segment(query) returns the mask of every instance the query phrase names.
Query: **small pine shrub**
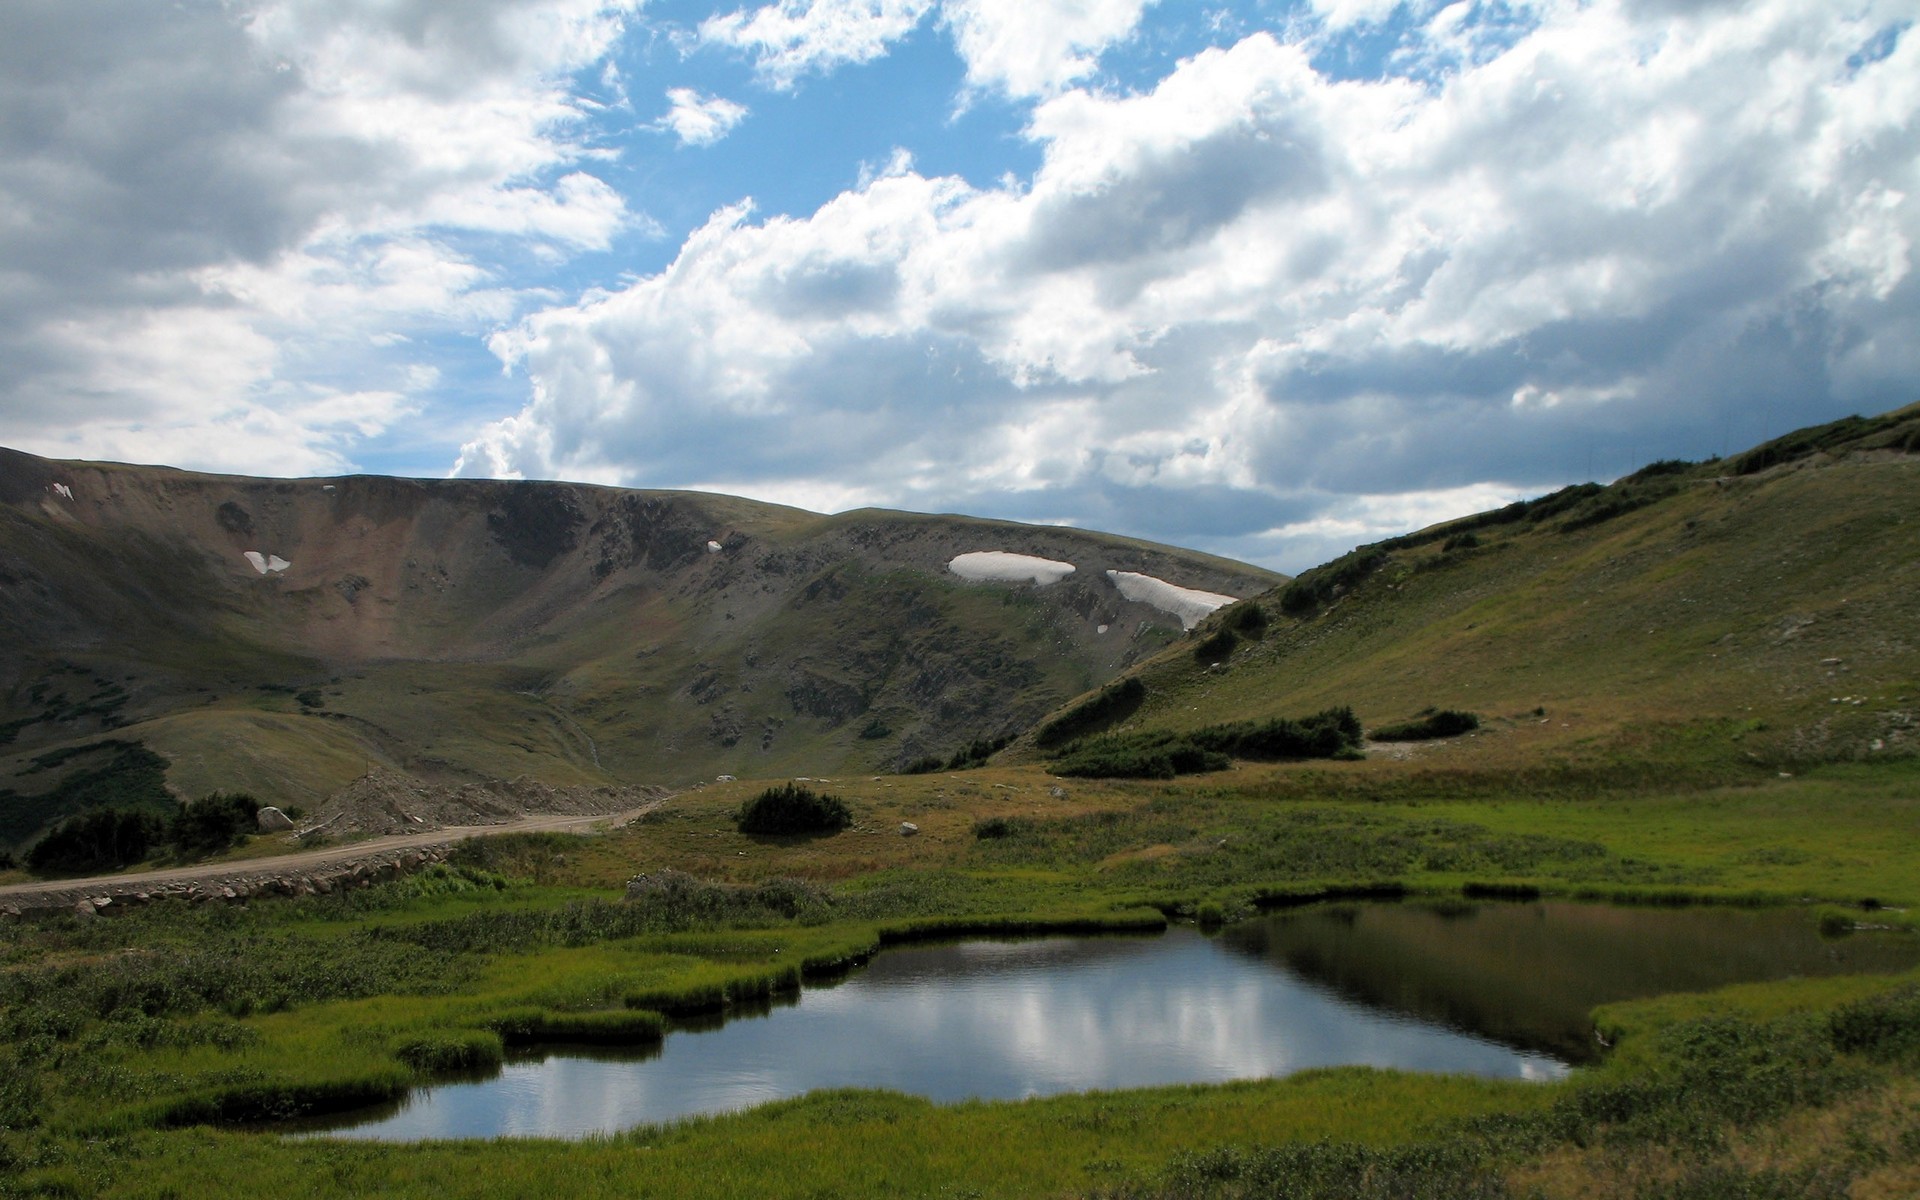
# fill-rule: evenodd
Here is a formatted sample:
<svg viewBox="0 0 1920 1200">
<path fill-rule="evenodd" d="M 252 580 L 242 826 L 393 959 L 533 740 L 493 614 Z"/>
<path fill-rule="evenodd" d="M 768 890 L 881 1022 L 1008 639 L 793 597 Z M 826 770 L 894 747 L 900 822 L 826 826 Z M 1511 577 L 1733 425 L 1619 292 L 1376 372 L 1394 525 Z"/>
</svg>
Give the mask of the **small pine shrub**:
<svg viewBox="0 0 1920 1200">
<path fill-rule="evenodd" d="M 940 771 L 943 766 L 943 761 L 936 756 L 925 756 L 911 761 L 902 766 L 898 773 L 904 775 L 914 775 L 934 773 Z"/>
<path fill-rule="evenodd" d="M 783 835 L 838 832 L 852 824 L 852 812 L 841 799 L 835 796 L 815 793 L 811 789 L 789 783 L 778 788 L 771 788 L 742 806 L 736 814 L 736 826 L 742 834 Z"/>
<path fill-rule="evenodd" d="M 1455 710 L 1439 710 L 1409 721 L 1379 727 L 1371 731 L 1371 738 L 1377 742 L 1401 742 L 1437 739 L 1456 736 L 1479 728 L 1480 720 L 1475 713 Z"/>
<path fill-rule="evenodd" d="M 1365 546 L 1357 549 L 1331 562 L 1305 572 L 1290 583 L 1282 593 L 1280 603 L 1282 611 L 1291 616 L 1302 617 L 1310 615 L 1329 602 L 1350 591 L 1389 561 L 1388 551 L 1377 546 Z"/>
<path fill-rule="evenodd" d="M 967 746 L 953 755 L 945 764 L 945 769 L 950 770 L 972 769 L 985 766 L 992 755 L 1005 748 L 1010 742 L 1012 738 L 1003 736 L 995 739 L 976 739 Z"/>
<path fill-rule="evenodd" d="M 210 854 L 223 851 L 257 828 L 257 812 L 261 806 L 259 801 L 249 794 L 216 792 L 181 807 L 167 823 L 167 839 L 185 853 Z"/>
<path fill-rule="evenodd" d="M 1234 757 L 1267 760 L 1337 758 L 1358 747 L 1362 727 L 1350 708 L 1340 707 L 1297 720 L 1278 719 L 1217 725 L 1180 733 L 1165 731 L 1094 737 L 1071 744 L 1051 767 L 1057 774 L 1077 777 L 1170 779 L 1182 775 L 1226 769 Z"/>
<path fill-rule="evenodd" d="M 979 840 L 991 840 L 1002 839 L 1012 836 L 1016 830 L 1014 822 L 1005 817 L 984 818 L 976 822 L 973 828 L 974 836 Z"/>
<path fill-rule="evenodd" d="M 1043 748 L 1053 748 L 1100 731 L 1122 721 L 1139 709 L 1146 696 L 1146 688 L 1138 677 L 1129 677 L 1104 688 L 1097 694 L 1040 728 L 1036 734 L 1036 743 Z"/>
<path fill-rule="evenodd" d="M 161 840 L 165 830 L 159 818 L 148 812 L 113 809 L 97 809 L 63 822 L 27 852 L 27 862 L 33 870 L 68 873 L 115 869 L 143 860 Z"/>
<path fill-rule="evenodd" d="M 1222 627 L 1196 645 L 1193 655 L 1197 662 L 1207 665 L 1217 664 L 1228 659 L 1239 643 L 1239 636 L 1230 628 Z"/>
<path fill-rule="evenodd" d="M 1263 635 L 1269 623 L 1269 619 L 1264 609 L 1258 604 L 1251 601 L 1244 601 L 1233 606 L 1228 612 L 1227 623 L 1228 627 L 1245 636 L 1256 639 Z"/>
</svg>

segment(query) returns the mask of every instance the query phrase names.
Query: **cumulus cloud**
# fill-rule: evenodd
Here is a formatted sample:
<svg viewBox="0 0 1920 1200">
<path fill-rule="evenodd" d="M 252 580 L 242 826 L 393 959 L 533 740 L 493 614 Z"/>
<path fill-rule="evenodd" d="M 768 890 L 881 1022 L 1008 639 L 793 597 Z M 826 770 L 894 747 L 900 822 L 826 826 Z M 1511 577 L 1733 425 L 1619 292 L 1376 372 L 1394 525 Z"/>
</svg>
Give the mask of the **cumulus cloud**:
<svg viewBox="0 0 1920 1200">
<path fill-rule="evenodd" d="M 1133 32 L 1150 0 L 1062 0 L 1042 5 L 1025 0 L 945 0 L 941 20 L 951 28 L 971 87 L 997 89 L 1017 98 L 1052 95 L 1095 71 L 1101 53 Z"/>
<path fill-rule="evenodd" d="M 250 5 L 99 0 L 84 15 L 58 0 L 18 0 L 0 15 L 0 245 L 0 413 L 15 444 L 56 453 L 101 453 L 272 471 L 340 469 L 352 443 L 412 412 L 420 376 L 392 334 L 452 328 L 480 313 L 503 321 L 515 303 L 457 243 L 470 235 L 502 237 L 567 253 L 603 247 L 630 218 L 622 198 L 593 174 L 572 134 L 581 112 L 567 77 L 599 57 L 619 31 L 627 0 L 264 0 Z M 355 374 L 391 384 L 342 389 L 332 381 Z"/>
<path fill-rule="evenodd" d="M 674 88 L 666 92 L 671 109 L 659 123 L 659 127 L 672 132 L 683 145 L 700 146 L 710 145 L 723 138 L 748 115 L 748 108 L 738 103 L 718 96 L 706 96 L 691 88 Z"/>
<path fill-rule="evenodd" d="M 711 17 L 699 25 L 699 39 L 705 44 L 740 49 L 754 58 L 760 76 L 775 88 L 788 89 L 806 74 L 827 72 L 845 65 L 868 62 L 885 54 L 890 44 L 909 34 L 933 7 L 933 0 L 783 0 L 749 11 L 743 9 Z"/>
<path fill-rule="evenodd" d="M 939 21 L 953 36 L 956 51 L 965 64 L 969 89 L 998 91 L 1014 98 L 1049 96 L 1096 71 L 1100 54 L 1133 32 L 1150 0 L 942 0 L 781 0 L 750 10 L 743 9 L 711 17 L 699 25 L 700 43 L 743 51 L 754 60 L 761 79 L 778 90 L 792 88 L 801 77 L 878 59 L 938 8 Z"/>
<path fill-rule="evenodd" d="M 495 353 L 530 382 L 529 404 L 471 440 L 461 470 L 717 484 L 753 494 L 1001 511 L 1262 551 L 1263 560 L 1301 568 L 1302 547 L 1379 532 L 1380 521 L 1424 518 L 1628 467 L 1631 437 L 1667 447 L 1760 437 L 1748 416 L 1771 403 L 1814 417 L 1902 402 L 1920 301 L 1912 261 L 1920 224 L 1920 39 L 1898 33 L 1898 4 L 1770 0 L 1732 6 L 1597 2 L 1539 6 L 1535 21 L 1463 55 L 1460 13 L 1414 48 L 1436 67 L 1375 81 L 1338 81 L 1316 71 L 1305 48 L 1262 33 L 1184 62 L 1153 90 L 1130 96 L 1066 87 L 1036 106 L 1027 132 L 1044 156 L 1033 177 L 984 188 L 899 168 L 863 182 L 806 217 L 757 220 L 745 205 L 715 214 L 665 270 L 617 291 L 531 315 L 494 340 Z M 1137 6 L 1086 4 L 1068 58 L 1123 35 Z M 979 77 L 1042 95 L 1077 76 L 1008 65 Z M 1013 22 L 1010 9 L 950 2 L 947 19 Z M 1346 3 L 1326 11 L 1356 22 L 1376 9 Z"/>
</svg>

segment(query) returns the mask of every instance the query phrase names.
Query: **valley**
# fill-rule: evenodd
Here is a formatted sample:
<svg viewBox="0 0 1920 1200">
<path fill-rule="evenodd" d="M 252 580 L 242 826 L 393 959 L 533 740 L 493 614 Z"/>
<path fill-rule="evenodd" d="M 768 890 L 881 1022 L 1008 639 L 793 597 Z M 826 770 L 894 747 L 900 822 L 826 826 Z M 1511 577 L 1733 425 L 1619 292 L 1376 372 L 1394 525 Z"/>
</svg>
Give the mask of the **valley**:
<svg viewBox="0 0 1920 1200">
<path fill-rule="evenodd" d="M 452 792 L 525 776 L 552 790 L 670 789 L 635 819 L 603 832 L 500 831 L 397 876 L 334 892 L 0 921 L 0 1195 L 356 1192 L 399 1195 L 1564 1196 L 1902 1196 L 1920 1179 L 1920 981 L 1911 970 L 1792 978 L 1604 1003 L 1591 1014 L 1601 1060 L 1542 1083 L 1340 1065 L 1260 1080 L 951 1104 L 860 1086 L 566 1143 L 525 1138 L 388 1146 L 279 1137 L 284 1119 L 396 1102 L 433 1083 L 572 1047 L 655 1048 L 685 1021 L 750 1020 L 775 999 L 844 977 L 887 947 L 965 937 L 1228 929 L 1293 910 L 1332 914 L 1361 897 L 1452 921 L 1490 902 L 1757 910 L 1837 947 L 1915 938 L 1920 897 L 1920 409 L 1793 433 L 1720 462 L 1663 465 L 1366 546 L 1293 579 L 1101 535 L 900 514 L 812 515 L 678 495 L 650 527 L 685 528 L 653 566 L 621 493 L 564 488 L 580 520 L 494 484 L 463 508 L 403 481 L 245 482 L 28 462 L 47 482 L 4 498 L 7 589 L 9 758 L 16 846 L 94 787 L 172 798 L 243 788 L 309 812 L 367 778 Z M 1403 936 L 1434 978 L 1494 986 L 1530 978 L 1542 957 Z M 777 836 L 740 830 L 744 805 L 788 782 L 840 801 L 845 827 Z M 339 548 L 337 502 L 405 492 L 403 528 L 368 525 L 388 575 Z M 1109 570 L 1238 599 L 1191 617 L 1126 596 Z M 50 483 L 128 497 L 125 523 L 59 509 Z M 1281 725 L 1341 712 L 1313 754 L 1271 752 Z M 206 864 L 235 870 L 294 850 L 263 834 Z M 1059 765 L 1091 746 L 1138 775 L 1064 775 Z M 1003 557 L 970 581 L 948 566 L 967 553 L 1073 564 L 1070 575 Z M 255 524 L 246 546 L 218 529 L 230 498 Z"/>
</svg>

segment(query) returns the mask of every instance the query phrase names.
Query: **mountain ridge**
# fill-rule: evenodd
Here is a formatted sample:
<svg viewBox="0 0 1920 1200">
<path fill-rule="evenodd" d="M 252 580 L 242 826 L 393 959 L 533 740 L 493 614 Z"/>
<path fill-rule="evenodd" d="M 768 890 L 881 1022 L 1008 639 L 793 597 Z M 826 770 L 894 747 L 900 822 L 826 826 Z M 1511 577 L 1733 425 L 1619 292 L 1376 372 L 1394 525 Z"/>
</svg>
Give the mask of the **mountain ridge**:
<svg viewBox="0 0 1920 1200">
<path fill-rule="evenodd" d="M 0 449 L 0 633 L 23 651 L 0 662 L 0 787 L 38 795 L 49 781 L 31 758 L 99 739 L 137 739 L 168 759 L 167 780 L 182 795 L 235 787 L 278 801 L 309 804 L 378 765 L 448 782 L 532 775 L 556 784 L 686 783 L 718 773 L 789 774 L 886 769 L 1016 727 L 1181 635 L 1177 617 L 1123 596 L 1104 572 L 1137 571 L 1195 590 L 1247 595 L 1286 578 L 1247 564 L 1096 532 L 947 515 L 862 510 L 830 516 L 723 495 L 552 482 L 402 479 L 364 475 L 277 481 L 126 464 L 65 462 Z M 954 555 L 997 550 L 1075 562 L 1074 575 L 1048 586 L 966 582 L 946 569 Z"/>
</svg>

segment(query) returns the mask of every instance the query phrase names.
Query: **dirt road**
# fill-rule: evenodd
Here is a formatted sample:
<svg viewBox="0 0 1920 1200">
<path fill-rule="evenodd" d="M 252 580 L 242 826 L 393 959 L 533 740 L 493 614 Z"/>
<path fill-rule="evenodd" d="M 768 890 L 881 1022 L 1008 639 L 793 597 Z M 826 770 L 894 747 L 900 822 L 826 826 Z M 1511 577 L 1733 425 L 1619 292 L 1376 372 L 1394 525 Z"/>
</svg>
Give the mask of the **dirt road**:
<svg viewBox="0 0 1920 1200">
<path fill-rule="evenodd" d="M 197 888 L 204 890 L 243 885 L 250 892 L 272 884 L 335 874 L 358 867 L 397 864 L 410 855 L 446 850 L 466 838 L 528 832 L 583 832 L 620 827 L 661 806 L 663 798 L 622 812 L 590 815 L 540 815 L 494 824 L 470 826 L 450 826 L 417 833 L 379 837 L 353 843 L 259 859 L 197 864 L 160 870 L 77 879 L 42 881 L 0 887 L 0 907 L 25 908 L 69 907 L 82 899 L 147 895 Z"/>
</svg>

